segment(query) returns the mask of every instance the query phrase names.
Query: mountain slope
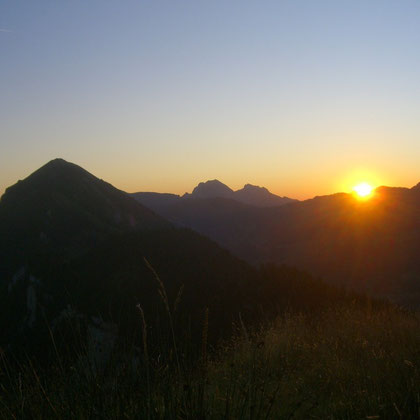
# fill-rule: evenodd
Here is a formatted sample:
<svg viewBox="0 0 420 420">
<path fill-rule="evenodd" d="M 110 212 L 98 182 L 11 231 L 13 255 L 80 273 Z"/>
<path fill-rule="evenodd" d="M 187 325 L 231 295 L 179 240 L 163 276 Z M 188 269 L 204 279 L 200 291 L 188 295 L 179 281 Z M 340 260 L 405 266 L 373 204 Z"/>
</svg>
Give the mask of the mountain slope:
<svg viewBox="0 0 420 420">
<path fill-rule="evenodd" d="M 215 179 L 216 180 L 211 180 L 204 182 L 200 182 L 194 189 L 190 196 L 196 198 L 233 198 L 234 191 L 226 185 Z"/>
<path fill-rule="evenodd" d="M 62 247 L 82 247 L 89 243 L 94 242 L 111 231 L 122 231 L 132 229 L 147 229 L 167 226 L 167 222 L 147 208 L 136 202 L 128 195 L 94 176 L 78 166 L 60 159 L 56 159 L 48 163 L 23 180 L 7 189 L 0 202 L 0 234 L 2 239 L 12 237 L 25 243 L 30 243 L 34 246 L 47 246 L 53 248 Z"/>
<path fill-rule="evenodd" d="M 166 193 L 144 192 L 139 192 L 137 193 L 131 193 L 130 196 L 140 203 L 147 207 L 151 209 L 159 208 L 173 204 L 182 198 L 179 195 Z"/>
<path fill-rule="evenodd" d="M 414 190 L 382 187 L 377 189 L 373 197 L 366 201 L 359 201 L 353 195 L 343 194 L 317 198 L 273 212 L 267 216 L 267 226 L 264 234 L 267 241 L 261 251 L 262 257 L 279 262 L 295 263 L 302 267 L 331 280 L 379 295 L 384 295 L 405 302 L 420 300 L 418 295 L 414 298 L 413 291 L 420 292 L 420 266 L 418 256 L 420 245 L 420 194 Z"/>
<path fill-rule="evenodd" d="M 232 251 L 242 258 L 244 258 L 250 262 L 256 262 L 258 259 L 258 252 L 256 247 L 261 236 L 259 230 L 265 226 L 259 222 L 262 222 L 261 215 L 262 209 L 241 203 L 235 200 L 220 198 L 211 198 L 206 199 L 195 199 L 179 200 L 168 205 L 160 205 L 153 207 L 156 212 L 167 219 L 176 226 L 190 228 L 214 240 L 224 247 Z"/>
<path fill-rule="evenodd" d="M 260 187 L 249 184 L 246 184 L 243 188 L 234 192 L 234 199 L 243 203 L 260 207 L 272 207 L 279 206 L 290 203 L 297 200 L 291 199 L 287 197 L 281 197 L 273 194 L 264 187 Z"/>
<path fill-rule="evenodd" d="M 271 208 L 258 208 L 244 205 L 232 200 L 217 199 L 180 201 L 155 210 L 177 224 L 189 227 L 208 236 L 241 257 L 253 263 L 272 262 L 296 266 L 326 278 L 331 282 L 371 293 L 375 295 L 389 297 L 399 302 L 420 305 L 420 261 L 418 254 L 420 247 L 420 190 L 417 185 L 411 189 L 380 187 L 369 201 L 360 201 L 350 194 L 342 193 Z"/>
<path fill-rule="evenodd" d="M 156 343 L 170 333 L 162 327 L 162 319 L 168 318 L 162 299 L 162 283 L 166 286 L 168 303 L 179 319 L 180 335 L 191 334 L 187 341 L 201 336 L 204 312 L 208 309 L 211 315 L 208 337 L 216 339 L 230 330 L 240 312 L 243 320 L 260 316 L 262 306 L 266 317 L 270 306 L 277 308 L 280 301 L 290 306 L 293 301 L 302 308 L 313 304 L 321 306 L 337 293 L 314 281 L 307 275 L 292 269 L 273 270 L 262 273 L 205 237 L 186 229 L 177 229 L 129 196 L 77 166 L 62 160 L 54 160 L 7 190 L 0 203 L 0 347 L 10 350 L 36 352 L 42 355 L 51 331 L 55 333 L 70 322 L 83 323 L 83 331 L 93 332 L 100 337 L 117 337 L 108 331 L 120 331 L 126 338 L 138 331 L 139 313 L 137 304 L 141 305 L 151 330 L 150 339 Z M 254 211 L 258 209 L 231 200 L 214 198 L 223 202 L 222 218 L 230 207 L 233 216 L 238 206 Z M 181 200 L 183 202 L 207 206 L 207 200 Z M 63 333 L 63 343 L 67 343 L 69 336 Z M 252 243 L 252 238 L 243 238 L 245 243 Z"/>
<path fill-rule="evenodd" d="M 137 202 L 126 193 L 99 179 L 78 166 L 60 159 L 56 159 L 48 163 L 23 180 L 8 188 L 0 201 L 0 284 L 1 316 L 0 322 L 4 337 L 10 337 L 27 335 L 27 329 L 32 330 L 40 319 L 41 313 L 51 311 L 56 314 L 66 306 L 65 300 L 57 299 L 57 290 L 64 290 L 60 279 L 67 275 L 69 264 L 85 255 L 105 241 L 111 235 L 138 232 L 157 231 L 172 228 L 168 222 Z M 71 296 L 71 288 L 65 291 Z M 52 275 L 54 280 L 47 281 Z"/>
</svg>

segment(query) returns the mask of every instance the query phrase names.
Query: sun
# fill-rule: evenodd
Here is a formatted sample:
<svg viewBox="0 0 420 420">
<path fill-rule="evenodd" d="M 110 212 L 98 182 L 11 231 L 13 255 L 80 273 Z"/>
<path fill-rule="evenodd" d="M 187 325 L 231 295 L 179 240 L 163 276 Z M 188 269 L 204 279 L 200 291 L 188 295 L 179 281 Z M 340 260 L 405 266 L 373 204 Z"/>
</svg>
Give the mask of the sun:
<svg viewBox="0 0 420 420">
<path fill-rule="evenodd" d="M 353 187 L 353 192 L 354 190 L 358 197 L 363 198 L 370 198 L 368 197 L 372 194 L 373 188 L 371 185 L 365 182 L 363 182 Z"/>
</svg>

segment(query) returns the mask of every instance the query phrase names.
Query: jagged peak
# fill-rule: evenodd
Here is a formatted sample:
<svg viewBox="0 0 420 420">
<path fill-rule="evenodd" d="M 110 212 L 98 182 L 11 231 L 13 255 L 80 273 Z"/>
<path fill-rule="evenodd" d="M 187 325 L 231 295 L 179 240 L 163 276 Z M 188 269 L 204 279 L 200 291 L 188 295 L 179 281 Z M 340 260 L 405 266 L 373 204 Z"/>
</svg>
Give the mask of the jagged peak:
<svg viewBox="0 0 420 420">
<path fill-rule="evenodd" d="M 203 185 L 217 185 L 229 188 L 230 189 L 228 186 L 217 179 L 211 179 L 213 180 L 209 180 L 202 182 L 199 183 L 198 186 Z"/>
<path fill-rule="evenodd" d="M 205 182 L 200 182 L 194 189 L 191 195 L 196 196 L 206 197 L 225 196 L 229 196 L 233 194 L 233 190 L 223 183 L 216 179 L 212 179 L 214 180 L 209 180 Z"/>
<path fill-rule="evenodd" d="M 265 187 L 257 186 L 252 184 L 246 183 L 242 189 L 242 190 L 251 191 L 255 190 L 256 191 L 262 191 L 269 192 L 269 190 Z M 238 191 L 240 191 L 239 189 Z"/>
</svg>

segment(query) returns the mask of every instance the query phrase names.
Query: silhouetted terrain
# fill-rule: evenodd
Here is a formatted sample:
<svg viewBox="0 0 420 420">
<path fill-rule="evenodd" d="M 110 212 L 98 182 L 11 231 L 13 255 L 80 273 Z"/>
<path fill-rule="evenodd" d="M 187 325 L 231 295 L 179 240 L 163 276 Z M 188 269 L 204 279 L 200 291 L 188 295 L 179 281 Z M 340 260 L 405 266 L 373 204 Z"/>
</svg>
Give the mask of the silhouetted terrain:
<svg viewBox="0 0 420 420">
<path fill-rule="evenodd" d="M 110 232 L 120 232 L 133 229 L 154 229 L 170 226 L 167 222 L 147 208 L 133 201 L 130 196 L 97 178 L 78 166 L 60 159 L 56 159 L 50 162 L 25 179 L 8 188 L 1 199 L 0 212 L 0 232 L 2 249 L 6 249 L 10 255 L 25 251 L 25 247 L 34 247 L 54 252 L 60 250 L 77 252 L 94 244 Z"/>
<path fill-rule="evenodd" d="M 420 260 L 418 254 L 420 247 L 420 189 L 418 185 L 412 189 L 381 187 L 377 189 L 373 197 L 366 201 L 359 201 L 353 195 L 341 193 L 288 204 L 280 207 L 260 208 L 245 205 L 230 199 L 212 198 L 159 203 L 150 207 L 175 224 L 191 228 L 213 239 L 239 256 L 253 263 L 272 262 L 296 266 L 321 276 L 334 284 L 343 285 L 370 293 L 377 296 L 385 296 L 402 303 L 418 305 L 420 301 Z"/>
<path fill-rule="evenodd" d="M 224 184 L 217 180 L 211 180 L 199 183 L 194 189 L 192 193 L 185 193 L 182 197 L 174 194 L 157 193 L 147 192 L 140 192 L 130 194 L 139 202 L 149 207 L 162 211 L 169 205 L 184 201 L 188 199 L 209 199 L 218 198 L 230 199 L 240 203 L 258 207 L 274 207 L 298 201 L 287 197 L 281 197 L 271 193 L 266 188 L 255 186 L 247 183 L 242 189 L 235 191 Z"/>
<path fill-rule="evenodd" d="M 195 231 L 171 224 L 124 193 L 75 165 L 56 159 L 8 189 L 0 201 L 0 381 L 1 393 L 0 417 L 37 419 L 52 418 L 203 418 L 325 418 L 325 412 L 339 418 L 375 416 L 415 418 L 419 408 L 417 388 L 419 383 L 418 322 L 416 315 L 388 303 L 329 285 L 298 269 L 269 263 L 256 268 Z M 165 212 L 178 225 L 188 225 L 207 233 L 253 261 L 290 261 L 322 271 L 329 262 L 329 274 L 337 283 L 358 279 L 357 274 L 368 276 L 370 287 L 385 267 L 397 275 L 399 270 L 416 269 L 418 188 L 412 190 L 379 188 L 375 200 L 363 203 L 343 194 L 269 208 L 255 207 L 230 198 L 177 198 L 170 195 L 157 197 L 158 207 L 166 200 Z M 150 208 L 157 196 L 148 194 Z M 391 254 L 385 245 L 394 247 Z M 412 248 L 413 254 L 402 254 Z"/>
<path fill-rule="evenodd" d="M 152 325 L 159 319 L 160 285 L 153 272 L 154 268 L 165 285 L 171 305 L 180 298 L 178 311 L 183 331 L 199 337 L 204 312 L 207 307 L 213 316 L 208 336 L 216 338 L 228 333 L 241 312 L 244 320 L 268 316 L 272 309 L 281 305 L 307 310 L 352 298 L 294 269 L 282 268 L 266 268 L 258 270 L 232 255 L 210 240 L 190 230 L 176 228 L 123 192 L 100 180 L 76 165 L 58 159 L 51 162 L 7 190 L 0 202 L 0 296 L 1 302 L 0 327 L 3 332 L 0 345 L 24 348 L 24 343 L 31 343 L 32 351 L 39 345 L 42 353 L 42 337 L 48 337 L 47 328 L 56 328 L 63 319 L 74 318 L 97 323 L 115 322 L 121 331 L 129 331 L 138 320 L 137 304 L 141 304 Z M 232 200 L 225 200 L 235 214 L 238 206 L 255 211 L 257 207 L 250 207 Z M 199 204 L 206 201 L 193 199 L 184 201 Z M 144 258 L 153 266 L 152 270 Z"/>
</svg>

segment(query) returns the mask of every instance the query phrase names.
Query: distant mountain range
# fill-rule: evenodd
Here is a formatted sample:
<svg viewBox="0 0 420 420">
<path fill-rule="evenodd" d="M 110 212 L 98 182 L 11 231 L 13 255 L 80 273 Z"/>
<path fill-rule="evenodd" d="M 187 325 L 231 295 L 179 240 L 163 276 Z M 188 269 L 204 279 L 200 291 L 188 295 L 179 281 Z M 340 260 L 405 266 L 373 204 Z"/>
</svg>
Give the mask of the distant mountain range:
<svg viewBox="0 0 420 420">
<path fill-rule="evenodd" d="M 271 262 L 291 265 L 307 270 L 326 279 L 331 283 L 370 293 L 376 296 L 387 297 L 397 302 L 416 306 L 420 304 L 420 183 L 412 188 L 378 187 L 369 201 L 359 201 L 351 194 L 341 193 L 298 202 L 290 202 L 286 205 L 270 207 L 256 207 L 231 198 L 233 192 L 222 184 L 212 181 L 198 186 L 191 195 L 194 199 L 181 199 L 171 196 L 163 200 L 158 196 L 133 195 L 141 202 L 175 224 L 193 229 L 211 238 L 237 255 L 252 263 Z"/>
<path fill-rule="evenodd" d="M 259 207 L 274 207 L 298 201 L 287 197 L 281 197 L 270 192 L 266 188 L 247 184 L 240 190 L 235 191 L 216 179 L 200 183 L 193 189 L 192 193 L 187 193 L 182 196 L 171 194 L 164 194 L 148 192 L 143 192 L 133 193 L 132 196 L 138 201 L 146 206 L 155 207 L 165 206 L 169 204 L 174 204 L 177 200 L 196 199 L 200 199 L 221 198 L 234 200 L 241 203 Z"/>
<path fill-rule="evenodd" d="M 207 307 L 212 315 L 209 336 L 221 338 L 241 312 L 243 320 L 267 316 L 270 307 L 277 309 L 280 305 L 305 309 L 353 299 L 350 293 L 328 286 L 289 266 L 309 271 L 344 289 L 357 290 L 412 306 L 420 306 L 420 185 L 410 188 L 378 188 L 370 200 L 360 201 L 350 194 L 336 194 L 299 202 L 274 197 L 265 189 L 249 186 L 236 192 L 217 181 L 202 183 L 184 197 L 168 194 L 141 193 L 133 197 L 94 176 L 76 165 L 57 159 L 47 164 L 22 181 L 7 189 L 0 202 L 0 347 L 7 349 L 29 349 L 43 354 L 42 343 L 49 339 L 49 331 L 59 329 L 62 322 L 76 319 L 99 331 L 104 323 L 115 322 L 120 332 L 138 331 L 138 313 L 137 304 L 141 304 L 151 327 L 150 340 L 160 340 L 152 326 L 165 316 L 160 292 L 161 282 L 165 285 L 171 306 L 182 294 L 182 302 L 177 317 L 182 320 L 180 333 L 200 337 L 204 312 Z M 261 205 L 265 203 L 283 202 L 283 205 Z"/>
<path fill-rule="evenodd" d="M 139 312 L 136 304 L 141 304 L 151 329 L 149 340 L 158 342 L 163 327 L 157 330 L 151 327 L 166 317 L 160 289 L 163 281 L 171 305 L 180 300 L 177 316 L 181 330 L 177 334 L 190 334 L 190 338 L 201 335 L 204 312 L 207 307 L 212 315 L 209 330 L 209 338 L 220 338 L 241 312 L 243 320 L 261 315 L 260 306 L 265 307 L 268 314 L 270 300 L 275 308 L 282 302 L 290 307 L 293 303 L 305 307 L 314 303 L 313 293 L 318 306 L 335 295 L 335 300 L 345 296 L 321 286 L 311 289 L 314 279 L 294 269 L 282 269 L 263 272 L 249 265 L 207 238 L 187 229 L 177 228 L 163 217 L 139 203 L 128 194 L 97 178 L 78 166 L 58 158 L 48 163 L 25 179 L 8 188 L 0 201 L 0 346 L 5 349 L 43 354 L 45 343 L 49 341 L 51 331 L 55 332 L 72 320 L 86 324 L 89 331 L 94 330 L 102 337 L 109 322 L 116 323 L 116 329 L 129 335 L 139 330 Z M 203 200 L 174 199 L 169 195 L 164 197 L 175 204 L 202 202 Z M 258 209 L 230 199 L 222 199 L 235 206 Z"/>
</svg>

